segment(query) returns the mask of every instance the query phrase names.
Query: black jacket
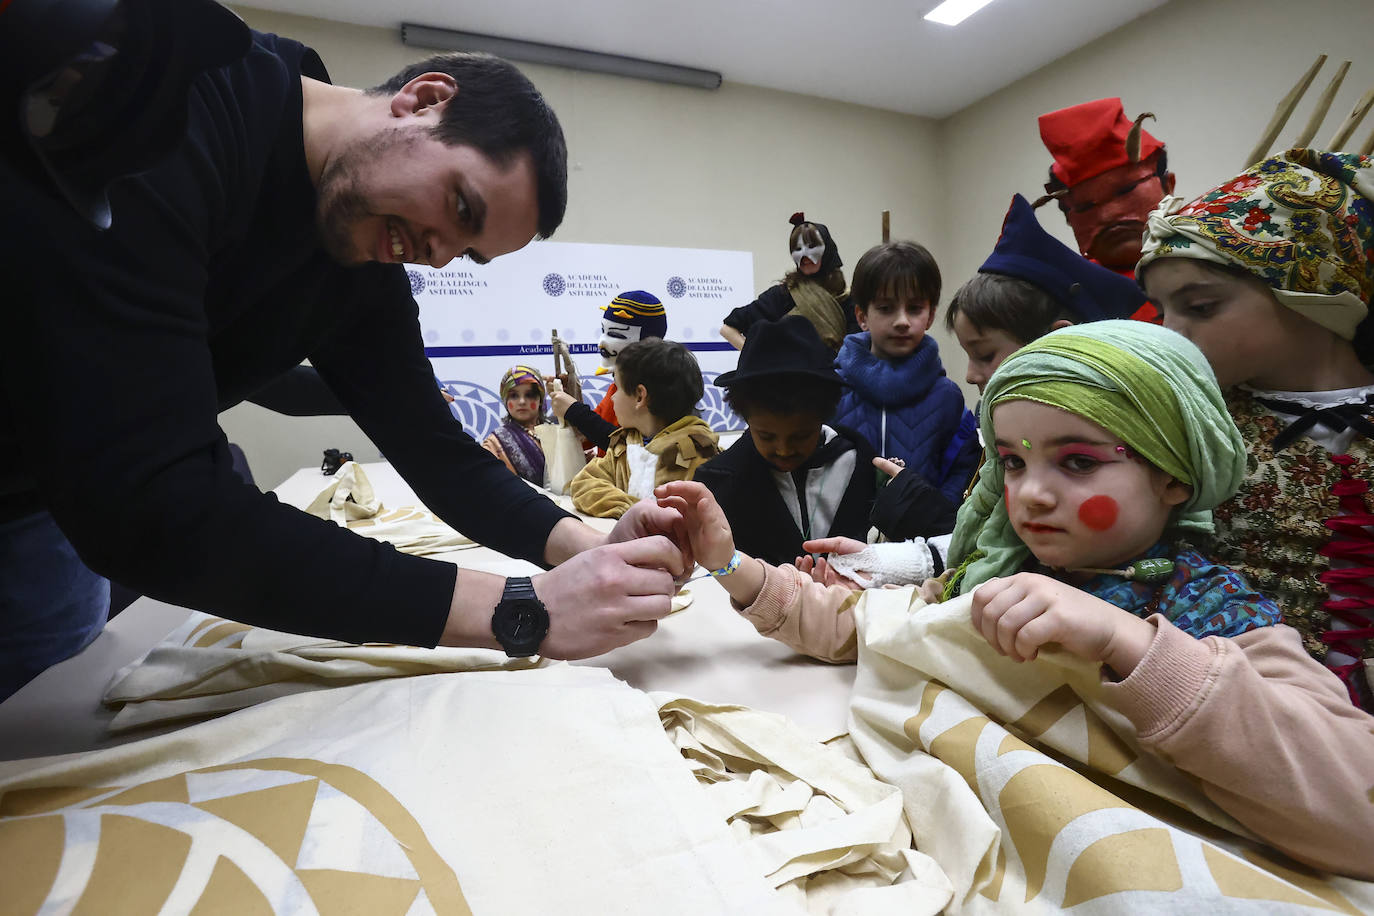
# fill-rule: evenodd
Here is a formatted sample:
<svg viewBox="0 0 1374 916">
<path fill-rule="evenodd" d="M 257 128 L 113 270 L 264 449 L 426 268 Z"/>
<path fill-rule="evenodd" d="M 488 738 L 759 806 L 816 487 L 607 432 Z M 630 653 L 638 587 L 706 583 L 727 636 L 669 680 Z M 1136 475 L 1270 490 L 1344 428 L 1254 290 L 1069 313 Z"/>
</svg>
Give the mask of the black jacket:
<svg viewBox="0 0 1374 916">
<path fill-rule="evenodd" d="M 255 624 L 338 639 L 433 645 L 442 633 L 456 579 L 453 565 L 405 554 L 279 503 L 237 477 L 216 413 L 250 397 L 308 357 L 331 392 L 436 514 L 472 538 L 511 555 L 539 561 L 551 527 L 567 515 L 515 477 L 454 421 L 435 384 L 406 273 L 400 265 L 341 266 L 325 255 L 316 236 L 314 188 L 304 159 L 301 75 L 328 79 L 316 53 L 292 41 L 258 33 L 246 57 L 200 76 L 190 88 L 188 136 L 161 165 L 111 186 L 114 226 L 100 234 L 0 163 L 0 248 L 5 277 L 6 353 L 0 364 L 0 520 L 46 507 L 89 567 L 146 595 Z"/>
<path fill-rule="evenodd" d="M 695 479 L 710 489 L 725 513 L 732 529 L 737 547 L 748 554 L 776 565 L 789 564 L 802 553 L 803 535 L 784 502 L 771 473 L 771 467 L 758 453 L 747 429 L 731 447 L 697 469 Z M 813 537 L 845 536 L 864 541 L 870 526 L 870 518 L 876 491 L 876 472 L 872 465 L 874 452 L 854 431 L 839 427 L 836 432 L 851 443 L 857 453 L 855 467 L 829 532 L 813 532 Z"/>
</svg>

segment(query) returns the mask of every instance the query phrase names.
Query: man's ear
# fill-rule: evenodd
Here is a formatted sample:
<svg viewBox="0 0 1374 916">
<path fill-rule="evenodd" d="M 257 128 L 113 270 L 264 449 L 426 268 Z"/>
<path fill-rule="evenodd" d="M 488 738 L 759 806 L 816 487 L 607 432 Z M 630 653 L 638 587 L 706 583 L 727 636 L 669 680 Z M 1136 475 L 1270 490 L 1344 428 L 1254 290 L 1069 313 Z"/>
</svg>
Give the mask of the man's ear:
<svg viewBox="0 0 1374 916">
<path fill-rule="evenodd" d="M 636 407 L 647 409 L 649 404 L 649 398 L 647 390 L 643 384 L 636 385 L 634 396 Z"/>
<path fill-rule="evenodd" d="M 1167 172 L 1161 181 L 1161 184 L 1165 195 L 1173 194 L 1176 182 L 1176 175 L 1172 172 Z"/>
<path fill-rule="evenodd" d="M 393 116 L 400 117 L 421 113 L 429 109 L 441 109 L 449 100 L 458 93 L 457 81 L 447 74 L 439 72 L 428 72 L 416 77 L 403 86 L 393 97 L 390 104 L 390 109 Z"/>
<path fill-rule="evenodd" d="M 1072 326 L 1074 323 L 1066 319 L 1058 319 L 1051 324 L 1050 329 L 1052 331 L 1062 328 Z"/>
<path fill-rule="evenodd" d="M 856 304 L 854 308 L 857 322 L 862 331 L 867 331 L 868 329 L 866 322 L 866 315 L 863 309 L 862 309 Z"/>
</svg>

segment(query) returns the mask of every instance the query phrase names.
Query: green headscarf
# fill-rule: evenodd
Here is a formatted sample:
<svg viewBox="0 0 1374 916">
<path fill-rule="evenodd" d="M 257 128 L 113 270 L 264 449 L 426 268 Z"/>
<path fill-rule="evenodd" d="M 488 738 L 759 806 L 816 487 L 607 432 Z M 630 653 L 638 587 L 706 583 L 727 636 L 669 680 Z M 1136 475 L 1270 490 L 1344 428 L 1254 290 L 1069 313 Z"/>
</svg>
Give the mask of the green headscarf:
<svg viewBox="0 0 1374 916">
<path fill-rule="evenodd" d="M 1012 527 L 1004 502 L 1003 468 L 996 451 L 993 409 L 1004 400 L 1025 399 L 1072 412 L 1108 430 L 1154 466 L 1192 487 L 1191 497 L 1173 511 L 1172 527 L 1211 532 L 1211 510 L 1234 494 L 1245 473 L 1245 445 L 1226 408 L 1213 373 L 1202 352 L 1178 333 L 1140 321 L 1108 320 L 1062 328 L 1032 342 L 1008 357 L 989 380 L 982 401 L 980 423 L 985 443 L 985 459 L 976 488 L 960 508 L 950 551 L 951 566 L 961 564 L 977 551 L 981 555 L 969 562 L 958 588 L 964 592 L 994 576 L 1010 575 L 1021 569 L 1031 554 Z"/>
</svg>

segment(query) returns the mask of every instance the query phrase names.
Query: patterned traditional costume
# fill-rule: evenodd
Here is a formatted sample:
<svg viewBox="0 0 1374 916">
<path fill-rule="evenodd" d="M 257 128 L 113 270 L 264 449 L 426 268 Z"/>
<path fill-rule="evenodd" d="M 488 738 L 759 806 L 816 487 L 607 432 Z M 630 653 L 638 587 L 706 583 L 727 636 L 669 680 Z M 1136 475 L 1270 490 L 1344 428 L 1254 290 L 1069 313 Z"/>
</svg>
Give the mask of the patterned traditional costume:
<svg viewBox="0 0 1374 916">
<path fill-rule="evenodd" d="M 1311 654 L 1341 676 L 1355 702 L 1372 710 L 1368 665 L 1374 657 L 1374 535 L 1369 526 L 1374 523 L 1374 409 L 1369 405 L 1374 388 L 1332 392 L 1262 392 L 1240 387 L 1229 393 L 1228 406 L 1249 448 L 1247 476 L 1238 493 L 1216 511 L 1218 559 L 1240 569 L 1261 591 L 1275 598 Z M 1366 157 L 1295 148 L 1252 166 L 1239 176 L 1187 204 L 1170 196 L 1151 217 L 1140 271 L 1159 257 L 1184 257 L 1244 270 L 1268 284 L 1278 301 L 1353 343 L 1363 363 L 1369 365 L 1367 306 L 1374 284 L 1374 162 Z"/>
</svg>

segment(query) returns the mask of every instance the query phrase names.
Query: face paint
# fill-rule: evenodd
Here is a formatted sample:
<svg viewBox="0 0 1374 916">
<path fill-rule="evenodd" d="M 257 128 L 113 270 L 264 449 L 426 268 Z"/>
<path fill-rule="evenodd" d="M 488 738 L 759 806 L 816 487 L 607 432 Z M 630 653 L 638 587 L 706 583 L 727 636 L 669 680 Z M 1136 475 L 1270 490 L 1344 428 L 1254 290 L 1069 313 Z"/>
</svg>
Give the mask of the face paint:
<svg viewBox="0 0 1374 916">
<path fill-rule="evenodd" d="M 1023 438 L 1021 441 L 1022 446 L 1028 450 L 1032 448 L 1031 444 L 1029 440 Z"/>
<path fill-rule="evenodd" d="M 613 369 L 619 352 L 628 344 L 641 338 L 642 328 L 604 318 L 602 322 L 602 335 L 599 342 L 599 349 L 602 360 L 602 365 L 607 369 Z"/>
<path fill-rule="evenodd" d="M 1110 496 L 1099 494 L 1088 498 L 1078 508 L 1078 519 L 1089 528 L 1096 531 L 1106 531 L 1113 527 L 1117 520 L 1119 512 L 1119 506 L 1116 500 Z"/>
<path fill-rule="evenodd" d="M 809 259 L 818 266 L 821 262 L 825 251 L 824 243 L 822 245 L 811 247 L 804 246 L 793 249 L 791 254 L 795 264 L 799 269 L 803 259 Z"/>
</svg>

